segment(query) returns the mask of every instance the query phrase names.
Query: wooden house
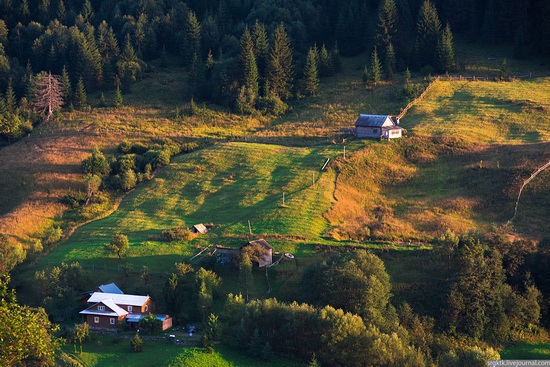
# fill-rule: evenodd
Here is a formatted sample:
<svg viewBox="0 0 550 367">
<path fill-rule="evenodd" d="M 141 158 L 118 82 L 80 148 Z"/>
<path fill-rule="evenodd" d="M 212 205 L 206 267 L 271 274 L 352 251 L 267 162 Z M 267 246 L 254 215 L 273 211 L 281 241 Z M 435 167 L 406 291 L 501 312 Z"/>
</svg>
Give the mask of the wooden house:
<svg viewBox="0 0 550 367">
<path fill-rule="evenodd" d="M 361 114 L 355 123 L 355 131 L 358 138 L 392 139 L 402 137 L 402 133 L 404 129 L 399 126 L 399 120 L 397 117 L 388 115 L 375 115 Z"/>
<path fill-rule="evenodd" d="M 256 246 L 264 252 L 259 256 L 258 265 L 259 267 L 263 267 L 271 265 L 273 261 L 272 258 L 273 248 L 266 240 L 262 239 L 251 241 L 244 245 L 242 248 L 249 246 Z"/>
<path fill-rule="evenodd" d="M 112 293 L 94 292 L 87 301 L 88 307 L 80 313 L 91 328 L 112 329 L 118 328 L 120 322 L 125 322 L 131 328 L 138 328 L 141 319 L 154 312 L 154 302 L 150 296 L 131 295 L 127 294 Z M 172 319 L 167 315 L 155 315 L 163 324 L 163 330 L 172 326 Z"/>
</svg>

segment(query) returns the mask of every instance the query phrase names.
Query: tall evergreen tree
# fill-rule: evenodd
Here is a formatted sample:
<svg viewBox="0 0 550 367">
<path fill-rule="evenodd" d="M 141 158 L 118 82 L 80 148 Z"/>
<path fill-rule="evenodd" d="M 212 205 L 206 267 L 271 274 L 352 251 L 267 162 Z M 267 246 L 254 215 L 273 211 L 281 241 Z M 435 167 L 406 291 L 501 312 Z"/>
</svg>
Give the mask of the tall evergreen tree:
<svg viewBox="0 0 550 367">
<path fill-rule="evenodd" d="M 81 108 L 85 106 L 87 102 L 87 95 L 84 82 L 82 76 L 81 76 L 78 81 L 74 96 L 76 105 Z"/>
<path fill-rule="evenodd" d="M 256 20 L 253 31 L 254 51 L 258 67 L 258 71 L 261 79 L 265 79 L 266 74 L 267 70 L 267 66 L 269 57 L 269 45 L 267 33 L 264 24 Z"/>
<path fill-rule="evenodd" d="M 239 58 L 241 70 L 241 83 L 246 89 L 250 89 L 253 93 L 256 97 L 259 91 L 258 82 L 258 70 L 254 50 L 254 44 L 250 33 L 248 27 L 246 27 L 240 40 L 240 45 L 241 49 Z"/>
<path fill-rule="evenodd" d="M 66 9 L 63 0 L 59 0 L 57 8 L 56 15 L 57 19 L 62 23 L 64 23 L 66 20 Z"/>
<path fill-rule="evenodd" d="M 397 31 L 398 17 L 397 6 L 396 8 L 395 0 L 382 0 L 379 7 L 378 16 L 378 21 L 376 35 L 376 41 L 377 47 L 383 50 L 387 50 L 387 48 L 390 44 L 394 42 L 394 38 Z"/>
<path fill-rule="evenodd" d="M 63 66 L 61 77 L 61 83 L 65 102 L 72 100 L 72 85 L 70 79 L 69 73 L 66 67 L 67 66 Z"/>
<path fill-rule="evenodd" d="M 396 70 L 396 57 L 394 49 L 392 43 L 389 43 L 386 48 L 384 62 L 384 68 L 386 75 L 386 79 L 391 79 L 393 76 Z"/>
<path fill-rule="evenodd" d="M 416 66 L 420 68 L 426 65 L 433 65 L 435 53 L 441 30 L 441 24 L 435 6 L 428 0 L 424 0 L 424 1 L 420 9 L 417 21 L 417 36 L 415 46 L 415 56 Z"/>
<path fill-rule="evenodd" d="M 437 46 L 436 55 L 436 63 L 437 69 L 441 72 L 447 72 L 452 70 L 455 66 L 455 57 L 453 39 L 453 37 L 450 26 L 448 23 L 442 33 Z"/>
<path fill-rule="evenodd" d="M 414 45 L 414 21 L 410 4 L 410 0 L 397 0 L 396 4 L 398 13 L 398 21 L 397 32 L 395 36 L 395 48 L 399 51 L 396 53 L 397 59 L 397 66 L 399 70 L 403 70 L 411 61 L 411 56 Z"/>
<path fill-rule="evenodd" d="M 306 95 L 316 95 L 319 91 L 319 87 L 318 64 L 318 51 L 316 46 L 314 46 L 309 49 L 307 56 L 304 71 L 304 82 L 303 80 L 304 87 L 304 91 Z"/>
<path fill-rule="evenodd" d="M 195 13 L 193 11 L 189 11 L 188 13 L 185 31 L 184 57 L 184 61 L 186 65 L 190 64 L 194 55 L 194 54 L 201 55 L 201 35 L 200 24 Z"/>
<path fill-rule="evenodd" d="M 191 59 L 191 63 L 189 67 L 188 76 L 188 86 L 189 92 L 193 98 L 202 98 L 202 94 L 204 86 L 204 76 L 203 63 L 198 53 L 194 53 Z"/>
<path fill-rule="evenodd" d="M 11 78 L 10 77 L 6 91 L 5 99 L 6 103 L 6 111 L 9 113 L 15 113 L 17 108 L 17 100 L 13 87 L 13 83 Z"/>
<path fill-rule="evenodd" d="M 377 50 L 377 48 L 375 47 L 372 54 L 371 61 L 371 74 L 370 72 L 371 80 L 375 86 L 376 85 L 381 81 L 382 73 L 382 66 L 380 62 Z"/>
<path fill-rule="evenodd" d="M 326 44 L 323 44 L 320 50 L 319 55 L 319 75 L 322 77 L 330 76 L 330 75 L 334 74 L 334 67 L 333 65 L 331 56 L 328 51 L 325 45 Z"/>
<path fill-rule="evenodd" d="M 123 98 L 121 90 L 120 85 L 117 85 L 114 98 L 114 106 L 117 107 L 121 107 L 123 104 Z"/>
<path fill-rule="evenodd" d="M 288 36 L 282 23 L 280 23 L 276 28 L 270 52 L 270 60 L 268 68 L 268 78 L 272 93 L 278 96 L 282 99 L 287 99 L 291 97 L 294 78 L 293 52 Z"/>
</svg>

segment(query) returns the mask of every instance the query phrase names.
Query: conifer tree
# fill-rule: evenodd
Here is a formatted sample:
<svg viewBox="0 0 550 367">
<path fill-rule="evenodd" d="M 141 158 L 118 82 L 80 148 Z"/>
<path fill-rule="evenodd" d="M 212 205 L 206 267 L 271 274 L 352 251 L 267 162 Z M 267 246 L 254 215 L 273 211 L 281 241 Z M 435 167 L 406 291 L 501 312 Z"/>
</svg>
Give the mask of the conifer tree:
<svg viewBox="0 0 550 367">
<path fill-rule="evenodd" d="M 304 70 L 304 91 L 306 95 L 314 95 L 318 93 L 319 89 L 318 64 L 318 51 L 316 45 L 309 49 L 306 60 L 306 64 Z"/>
<path fill-rule="evenodd" d="M 379 48 L 386 51 L 389 44 L 394 43 L 394 38 L 397 31 L 398 15 L 395 0 L 381 0 L 378 13 L 378 21 L 376 35 L 376 43 Z"/>
<path fill-rule="evenodd" d="M 241 50 L 239 60 L 242 74 L 241 79 L 241 83 L 246 89 L 250 89 L 255 97 L 258 95 L 258 70 L 254 50 L 254 46 L 252 38 L 248 28 L 246 27 L 241 37 L 240 44 Z"/>
<path fill-rule="evenodd" d="M 389 43 L 386 48 L 384 63 L 384 68 L 386 75 L 387 80 L 392 78 L 396 70 L 396 58 L 394 49 L 392 43 Z"/>
<path fill-rule="evenodd" d="M 370 79 L 370 76 L 369 71 L 367 65 L 364 65 L 364 67 L 362 75 L 362 80 L 364 84 L 365 87 L 367 87 Z"/>
<path fill-rule="evenodd" d="M 194 54 L 201 55 L 201 37 L 200 24 L 194 12 L 189 10 L 188 14 L 185 30 L 184 58 L 185 57 L 184 61 L 186 65 L 190 65 Z"/>
<path fill-rule="evenodd" d="M 20 9 L 19 10 L 22 17 L 22 20 L 25 21 L 29 18 L 30 14 L 28 0 L 22 0 L 20 5 Z"/>
<path fill-rule="evenodd" d="M 74 95 L 76 105 L 81 108 L 85 106 L 87 101 L 87 96 L 85 87 L 84 82 L 82 76 L 81 76 L 78 81 L 77 86 L 75 92 L 75 97 Z"/>
<path fill-rule="evenodd" d="M 374 85 L 376 85 L 381 81 L 382 71 L 382 66 L 380 62 L 376 46 L 372 54 L 371 63 L 371 81 L 372 81 Z"/>
<path fill-rule="evenodd" d="M 212 50 L 209 50 L 205 64 L 207 73 L 210 73 L 214 67 L 215 63 L 215 61 L 213 55 Z"/>
<path fill-rule="evenodd" d="M 62 23 L 64 23 L 66 20 L 66 9 L 63 0 L 59 0 L 57 8 L 56 15 L 57 19 Z"/>
<path fill-rule="evenodd" d="M 17 100 L 13 87 L 13 83 L 11 78 L 10 77 L 6 91 L 5 99 L 6 103 L 6 111 L 9 113 L 15 113 L 15 112 L 17 108 Z"/>
<path fill-rule="evenodd" d="M 194 53 L 191 59 L 191 63 L 189 67 L 188 78 L 188 84 L 189 92 L 192 97 L 198 98 L 202 98 L 202 92 L 204 85 L 204 76 L 203 63 L 198 53 Z"/>
<path fill-rule="evenodd" d="M 328 51 L 325 45 L 326 44 L 323 44 L 319 53 L 319 75 L 322 77 L 330 76 L 330 75 L 334 74 L 334 69 L 331 56 Z"/>
<path fill-rule="evenodd" d="M 447 72 L 452 70 L 455 66 L 455 57 L 453 39 L 453 37 L 450 26 L 448 23 L 442 33 L 437 46 L 436 55 L 436 66 L 440 72 Z"/>
<path fill-rule="evenodd" d="M 416 66 L 419 68 L 428 65 L 433 65 L 434 61 L 434 57 L 441 30 L 441 24 L 435 6 L 428 0 L 424 0 L 419 12 L 417 23 L 417 36 L 415 46 L 415 54 Z"/>
<path fill-rule="evenodd" d="M 117 85 L 114 98 L 114 106 L 117 107 L 121 107 L 123 104 L 123 98 L 122 93 L 120 87 L 120 82 L 119 85 Z"/>
<path fill-rule="evenodd" d="M 290 42 L 282 22 L 276 28 L 272 45 L 270 52 L 270 60 L 268 70 L 268 78 L 271 88 L 271 92 L 282 99 L 287 99 L 291 97 L 294 77 L 293 53 Z"/>
<path fill-rule="evenodd" d="M 65 102 L 72 100 L 72 87 L 70 79 L 69 73 L 65 65 L 64 65 L 62 70 L 61 79 L 62 89 L 64 97 Z"/>
<path fill-rule="evenodd" d="M 43 72 L 37 75 L 34 85 L 34 106 L 43 117 L 45 121 L 48 121 L 56 110 L 60 108 L 63 104 L 63 93 L 61 81 L 59 76 L 49 73 L 47 74 Z"/>
<path fill-rule="evenodd" d="M 261 79 L 265 78 L 267 66 L 269 55 L 269 45 L 267 33 L 264 24 L 256 20 L 254 27 L 252 36 L 254 43 L 254 52 L 256 60 L 258 67 L 258 71 Z"/>
</svg>

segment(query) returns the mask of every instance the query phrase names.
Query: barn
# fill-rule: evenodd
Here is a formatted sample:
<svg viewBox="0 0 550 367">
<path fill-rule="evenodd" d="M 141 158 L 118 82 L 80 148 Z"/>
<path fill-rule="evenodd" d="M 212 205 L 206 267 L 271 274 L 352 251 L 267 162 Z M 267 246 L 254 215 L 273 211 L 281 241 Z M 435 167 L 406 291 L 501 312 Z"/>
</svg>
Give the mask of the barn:
<svg viewBox="0 0 550 367">
<path fill-rule="evenodd" d="M 355 131 L 358 138 L 392 139 L 403 137 L 401 136 L 404 129 L 399 126 L 399 120 L 397 117 L 388 115 L 377 115 L 361 114 L 355 124 Z"/>
</svg>

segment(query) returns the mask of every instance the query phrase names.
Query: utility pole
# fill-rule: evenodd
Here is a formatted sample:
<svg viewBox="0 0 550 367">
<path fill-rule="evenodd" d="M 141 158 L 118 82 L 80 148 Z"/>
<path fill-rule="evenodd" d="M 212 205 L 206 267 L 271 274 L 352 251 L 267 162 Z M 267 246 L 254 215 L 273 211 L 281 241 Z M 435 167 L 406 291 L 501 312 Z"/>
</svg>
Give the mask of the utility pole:
<svg viewBox="0 0 550 367">
<path fill-rule="evenodd" d="M 315 172 L 313 172 L 312 175 L 312 187 L 315 183 Z"/>
<path fill-rule="evenodd" d="M 248 220 L 249 234 L 252 235 L 251 224 L 250 220 Z"/>
<path fill-rule="evenodd" d="M 346 147 L 344 144 L 344 148 L 343 155 L 344 159 L 346 159 Z"/>
</svg>

